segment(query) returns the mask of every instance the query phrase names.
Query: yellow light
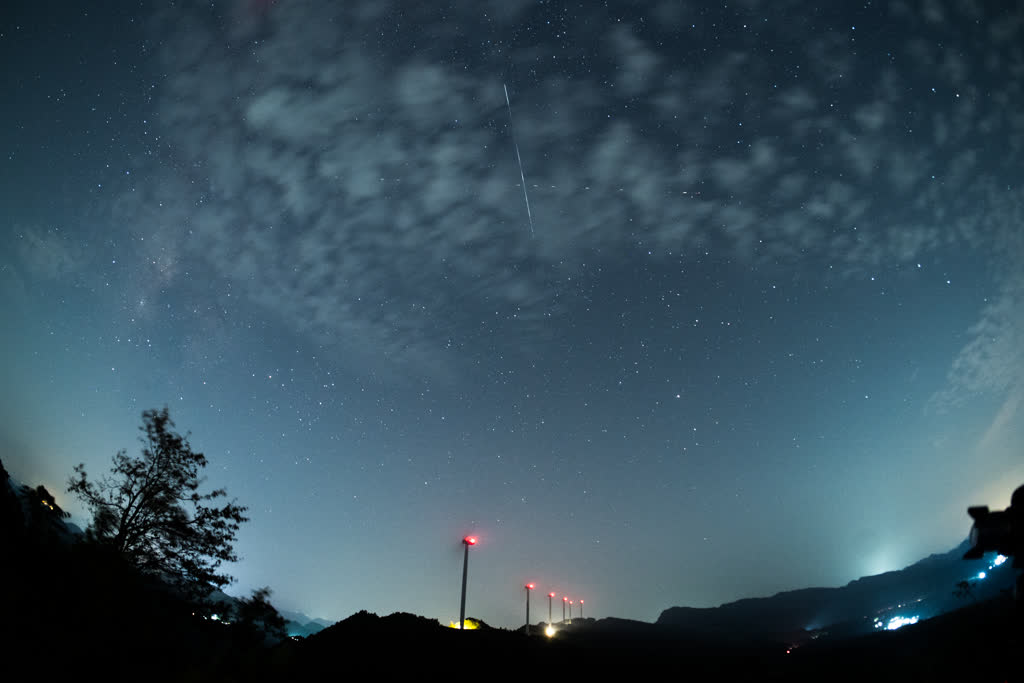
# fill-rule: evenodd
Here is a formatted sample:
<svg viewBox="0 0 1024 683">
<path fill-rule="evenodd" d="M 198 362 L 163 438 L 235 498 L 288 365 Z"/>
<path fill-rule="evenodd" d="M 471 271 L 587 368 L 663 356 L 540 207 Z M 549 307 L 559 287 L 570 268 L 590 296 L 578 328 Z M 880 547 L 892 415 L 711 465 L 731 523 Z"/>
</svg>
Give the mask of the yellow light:
<svg viewBox="0 0 1024 683">
<path fill-rule="evenodd" d="M 479 628 L 479 624 L 475 620 L 467 618 L 465 621 L 465 625 L 464 630 L 475 630 Z M 460 627 L 458 622 L 451 621 L 449 625 L 450 628 L 459 629 Z"/>
<path fill-rule="evenodd" d="M 550 624 L 546 627 L 545 632 L 545 633 L 548 637 L 552 637 L 554 636 L 556 632 L 555 628 L 551 625 Z"/>
</svg>

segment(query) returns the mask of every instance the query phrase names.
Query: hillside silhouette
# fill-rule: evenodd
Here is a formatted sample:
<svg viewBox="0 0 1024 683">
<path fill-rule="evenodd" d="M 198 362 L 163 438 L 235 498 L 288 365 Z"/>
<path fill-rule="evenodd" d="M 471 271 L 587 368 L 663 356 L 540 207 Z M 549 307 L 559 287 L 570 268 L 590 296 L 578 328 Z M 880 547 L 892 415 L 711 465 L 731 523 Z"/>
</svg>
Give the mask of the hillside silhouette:
<svg viewBox="0 0 1024 683">
<path fill-rule="evenodd" d="M 768 637 L 786 637 L 792 634 L 844 625 L 862 633 L 871 630 L 873 619 L 892 614 L 913 614 L 925 619 L 965 606 L 964 599 L 956 596 L 953 590 L 957 583 L 986 571 L 987 579 L 972 582 L 972 596 L 979 601 L 992 598 L 1013 586 L 1014 572 L 1008 562 L 991 569 L 992 557 L 970 560 L 962 559 L 970 544 L 966 541 L 946 553 L 932 555 L 902 569 L 857 579 L 842 587 L 826 588 L 808 588 L 782 592 L 773 596 L 743 599 L 712 608 L 672 607 L 663 611 L 656 622 L 660 625 L 685 631 Z"/>
<path fill-rule="evenodd" d="M 274 650 L 266 646 L 264 634 L 256 629 L 209 619 L 209 604 L 194 602 L 168 584 L 139 571 L 107 545 L 89 542 L 77 527 L 67 524 L 59 509 L 42 505 L 11 479 L 0 462 L 0 539 L 4 540 L 3 583 L 5 590 L 5 611 L 13 628 L 5 629 L 4 648 L 15 662 L 45 664 L 48 675 L 98 677 L 104 680 L 148 680 L 155 681 L 260 679 Z M 45 524 L 32 520 L 42 514 Z"/>
<path fill-rule="evenodd" d="M 383 616 L 362 611 L 304 638 L 272 638 L 251 623 L 230 622 L 231 605 L 246 601 L 228 597 L 199 604 L 169 585 L 140 572 L 107 546 L 88 542 L 38 490 L 12 483 L 0 462 L 0 537 L 8 550 L 2 570 L 15 630 L 3 640 L 11 664 L 44 664 L 49 676 L 112 680 L 181 681 L 300 681 L 467 675 L 503 678 L 555 670 L 573 676 L 604 676 L 613 671 L 696 679 L 823 680 L 950 679 L 981 681 L 1021 680 L 1024 640 L 1019 609 L 1003 587 L 1014 574 L 1008 567 L 966 600 L 953 594 L 954 579 L 977 570 L 975 563 L 957 559 L 963 548 L 927 558 L 901 571 L 860 579 L 840 588 L 814 588 L 740 601 L 711 609 L 669 608 L 655 624 L 615 618 L 575 618 L 571 624 L 558 623 L 555 637 L 542 636 L 544 623 L 537 623 L 528 637 L 522 629 L 496 629 L 480 621 L 475 630 L 459 631 L 422 616 L 402 612 Z M 864 632 L 864 615 L 881 604 L 919 594 L 925 586 L 930 605 L 957 609 L 896 631 Z M 806 630 L 811 619 L 835 619 L 827 629 Z M 250 603 L 259 619 L 265 605 Z"/>
</svg>

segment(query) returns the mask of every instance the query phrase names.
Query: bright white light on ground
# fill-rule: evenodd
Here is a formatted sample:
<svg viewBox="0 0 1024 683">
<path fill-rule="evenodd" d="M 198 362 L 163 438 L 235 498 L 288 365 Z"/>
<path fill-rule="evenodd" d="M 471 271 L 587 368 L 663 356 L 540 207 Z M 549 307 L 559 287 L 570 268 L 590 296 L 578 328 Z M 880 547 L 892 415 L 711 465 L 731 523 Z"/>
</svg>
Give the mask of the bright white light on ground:
<svg viewBox="0 0 1024 683">
<path fill-rule="evenodd" d="M 551 637 L 555 635 L 556 631 L 553 626 L 549 625 L 548 625 L 545 630 L 545 634 L 549 637 Z"/>
<path fill-rule="evenodd" d="M 979 574 L 977 576 L 978 579 L 982 579 L 986 578 L 986 572 L 982 571 L 983 572 L 979 572 Z"/>
<path fill-rule="evenodd" d="M 915 615 L 916 616 L 908 617 L 899 616 L 891 618 L 886 626 L 886 630 L 896 630 L 902 627 L 902 626 L 915 624 L 919 621 L 919 617 Z"/>
<path fill-rule="evenodd" d="M 993 565 L 996 566 L 1002 565 L 1008 558 L 1000 553 L 993 561 Z"/>
</svg>

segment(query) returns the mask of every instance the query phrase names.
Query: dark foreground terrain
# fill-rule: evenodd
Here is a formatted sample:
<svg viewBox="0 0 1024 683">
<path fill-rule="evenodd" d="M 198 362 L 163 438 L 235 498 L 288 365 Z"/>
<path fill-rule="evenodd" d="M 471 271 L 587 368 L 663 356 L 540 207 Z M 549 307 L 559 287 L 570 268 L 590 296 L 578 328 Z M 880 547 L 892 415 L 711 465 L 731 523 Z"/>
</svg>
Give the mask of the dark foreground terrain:
<svg viewBox="0 0 1024 683">
<path fill-rule="evenodd" d="M 26 666 L 56 680 L 64 678 L 145 681 L 327 681 L 464 676 L 505 679 L 511 676 L 606 676 L 608 671 L 691 680 L 911 680 L 1024 681 L 1024 637 L 1011 600 L 1005 598 L 984 602 L 899 630 L 840 640 L 818 639 L 792 649 L 791 644 L 708 637 L 649 624 L 610 619 L 578 621 L 552 638 L 499 629 L 457 631 L 409 613 L 383 617 L 361 612 L 306 639 L 267 643 L 259 632 L 194 616 L 184 604 L 118 566 L 111 558 L 99 558 L 83 547 L 61 558 L 36 558 L 49 562 L 34 572 L 27 562 L 18 566 L 20 576 L 8 576 L 7 631 L 2 652 L 8 666 Z"/>
<path fill-rule="evenodd" d="M 671 626 L 614 619 L 579 619 L 548 639 L 536 625 L 533 636 L 505 629 L 452 630 L 430 619 L 403 613 L 380 617 L 363 611 L 302 640 L 268 638 L 258 623 L 229 623 L 212 619 L 212 609 L 183 599 L 162 584 L 140 574 L 102 546 L 70 538 L 58 520 L 28 516 L 15 498 L 2 497 L 0 578 L 4 593 L 4 626 L 0 647 L 5 672 L 28 671 L 34 680 L 229 681 L 330 681 L 435 677 L 493 679 L 546 676 L 654 676 L 669 680 L 903 680 L 1024 681 L 1024 629 L 1012 598 L 1004 594 L 899 630 L 846 638 L 824 636 L 811 640 L 805 632 L 784 640 L 716 631 L 713 637 L 692 624 Z"/>
<path fill-rule="evenodd" d="M 454 631 L 420 617 L 398 614 L 380 618 L 363 612 L 299 644 L 282 660 L 288 675 L 338 681 L 344 677 L 413 676 L 423 673 L 478 676 L 535 675 L 602 676 L 612 672 L 695 680 L 945 680 L 990 681 L 1024 680 L 1024 640 L 1010 600 L 1000 600 L 976 605 L 896 631 L 843 640 L 820 639 L 796 648 L 780 643 L 704 638 L 697 634 L 671 631 L 649 624 L 610 619 L 578 623 L 550 638 L 500 630 Z"/>
</svg>

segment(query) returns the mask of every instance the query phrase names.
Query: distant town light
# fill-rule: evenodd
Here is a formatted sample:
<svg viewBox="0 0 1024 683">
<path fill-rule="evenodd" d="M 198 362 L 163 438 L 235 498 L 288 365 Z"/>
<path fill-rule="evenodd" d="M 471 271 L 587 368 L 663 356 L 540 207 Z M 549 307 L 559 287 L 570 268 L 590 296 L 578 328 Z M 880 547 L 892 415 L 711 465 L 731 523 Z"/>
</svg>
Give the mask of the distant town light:
<svg viewBox="0 0 1024 683">
<path fill-rule="evenodd" d="M 987 575 L 986 572 L 982 571 L 978 573 L 977 578 L 980 579 L 985 579 Z"/>
<path fill-rule="evenodd" d="M 1001 554 L 996 556 L 993 562 L 993 566 L 999 566 L 1006 562 L 1008 557 Z"/>
<path fill-rule="evenodd" d="M 886 626 L 886 630 L 896 630 L 906 625 L 910 625 L 918 623 L 920 617 L 916 616 L 908 617 L 899 616 L 891 618 Z"/>
</svg>

